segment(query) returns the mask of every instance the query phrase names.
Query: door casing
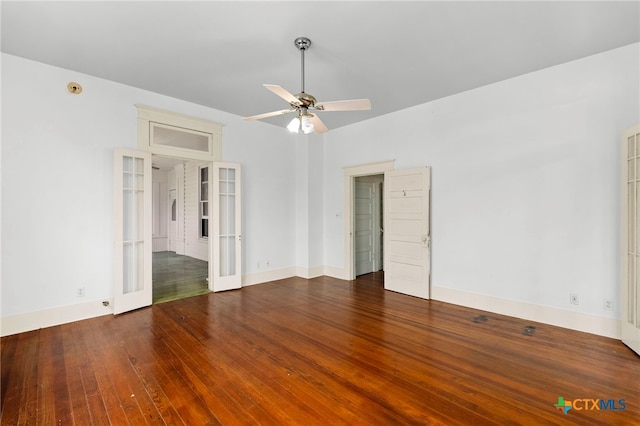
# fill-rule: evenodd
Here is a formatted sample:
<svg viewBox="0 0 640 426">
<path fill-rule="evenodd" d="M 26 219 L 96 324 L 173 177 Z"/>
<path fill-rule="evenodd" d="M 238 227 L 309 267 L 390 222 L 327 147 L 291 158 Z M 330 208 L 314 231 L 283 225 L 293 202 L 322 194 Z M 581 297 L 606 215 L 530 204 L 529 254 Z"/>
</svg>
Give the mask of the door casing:
<svg viewBox="0 0 640 426">
<path fill-rule="evenodd" d="M 222 124 L 142 105 L 136 105 L 138 112 L 138 151 L 128 150 L 132 153 L 147 156 L 149 165 L 149 181 L 151 177 L 151 155 L 158 155 L 207 162 L 209 166 L 209 171 L 213 170 L 214 162 L 222 160 Z M 183 129 L 187 132 L 191 130 L 209 135 L 209 141 L 208 148 L 204 151 L 200 151 L 162 144 L 155 143 L 151 129 L 152 125 L 164 125 L 171 126 L 175 129 Z M 150 305 L 152 300 L 152 294 L 150 290 L 144 301 L 137 306 L 133 304 L 127 305 L 125 309 L 114 309 L 114 314 Z M 152 251 L 151 244 L 147 244 L 144 248 L 146 257 L 148 257 L 149 283 L 151 282 L 151 255 Z M 149 236 L 151 232 L 152 215 L 151 208 L 144 212 L 145 227 L 148 223 Z M 212 266 L 216 252 L 213 248 L 213 241 L 210 237 L 208 262 Z M 213 291 L 213 268 L 209 266 L 209 288 Z M 213 235 L 213 221 L 209 220 L 209 236 Z M 115 274 L 122 273 L 122 268 L 116 265 Z M 209 189 L 210 200 L 214 192 L 210 184 Z M 119 281 L 114 280 L 116 287 Z"/>
</svg>

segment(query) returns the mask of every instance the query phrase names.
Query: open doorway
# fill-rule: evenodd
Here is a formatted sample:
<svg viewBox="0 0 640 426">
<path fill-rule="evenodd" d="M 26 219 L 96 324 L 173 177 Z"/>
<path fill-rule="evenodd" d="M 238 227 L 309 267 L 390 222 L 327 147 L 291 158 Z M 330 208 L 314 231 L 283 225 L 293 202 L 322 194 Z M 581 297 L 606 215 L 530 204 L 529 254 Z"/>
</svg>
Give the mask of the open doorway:
<svg viewBox="0 0 640 426">
<path fill-rule="evenodd" d="M 355 277 L 383 270 L 383 197 L 384 173 L 375 175 L 361 176 L 355 178 L 353 195 L 354 217 L 354 251 Z"/>
<path fill-rule="evenodd" d="M 380 191 L 378 191 L 380 198 L 379 205 L 380 209 L 379 220 L 372 219 L 372 224 L 381 224 L 383 220 L 384 186 L 385 188 L 384 177 L 386 172 L 394 170 L 394 160 L 358 165 L 344 168 L 344 232 L 344 241 L 345 245 L 344 254 L 344 262 L 345 266 L 344 277 L 348 280 L 354 280 L 356 276 L 356 217 L 355 213 L 356 207 L 356 181 L 363 182 L 370 180 L 375 182 L 379 185 Z M 383 226 L 379 226 L 380 233 L 381 237 L 378 252 L 381 258 L 379 265 L 380 270 L 384 269 L 384 252 L 388 251 L 388 247 L 383 247 L 384 231 Z"/>
<path fill-rule="evenodd" d="M 208 169 L 210 163 L 171 157 L 152 155 L 152 215 L 153 221 L 152 234 L 153 238 L 152 269 L 152 302 L 159 303 L 209 293 L 208 276 L 209 251 L 208 232 L 209 195 Z"/>
<path fill-rule="evenodd" d="M 114 149 L 114 239 L 115 243 L 114 288 L 114 315 L 151 305 L 153 301 L 153 248 L 152 155 L 157 155 L 155 169 L 160 172 L 162 168 L 158 162 L 163 158 L 177 157 L 181 165 L 175 165 L 175 181 L 179 182 L 182 175 L 184 181 L 176 187 L 176 233 L 172 250 L 178 255 L 194 257 L 208 263 L 208 291 L 222 291 L 240 288 L 242 284 L 241 167 L 238 163 L 222 162 L 222 124 L 141 105 L 136 105 L 138 112 L 138 150 L 120 148 Z M 208 179 L 195 185 L 185 183 L 191 176 L 188 170 L 196 170 L 194 176 L 204 172 Z M 169 245 L 169 235 L 157 234 L 156 251 L 169 251 L 163 240 Z M 186 203 L 190 194 L 198 198 L 205 191 L 207 200 L 199 199 L 198 203 Z M 165 208 L 159 210 L 166 212 L 169 207 L 167 195 Z M 158 205 L 163 192 L 158 188 Z M 213 219 L 208 220 L 209 206 Z M 173 180 L 167 177 L 167 187 Z M 164 222 L 156 218 L 160 227 Z M 183 188 L 182 199 L 179 188 Z M 182 174 L 177 170 L 182 166 Z"/>
</svg>

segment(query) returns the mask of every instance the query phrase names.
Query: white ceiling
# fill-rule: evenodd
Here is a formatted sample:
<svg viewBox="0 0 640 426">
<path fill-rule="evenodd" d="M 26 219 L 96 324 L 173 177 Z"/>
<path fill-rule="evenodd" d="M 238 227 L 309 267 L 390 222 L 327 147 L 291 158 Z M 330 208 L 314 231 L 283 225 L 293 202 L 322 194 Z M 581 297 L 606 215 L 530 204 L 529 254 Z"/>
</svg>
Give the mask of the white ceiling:
<svg viewBox="0 0 640 426">
<path fill-rule="evenodd" d="M 298 36 L 310 37 L 312 45 L 306 54 L 306 91 L 321 101 L 361 98 L 371 98 L 372 110 L 363 112 L 326 112 L 319 114 L 330 129 L 392 112 L 487 84 L 640 41 L 640 1 L 617 2 L 536 1 L 532 2 L 384 1 L 299 1 L 223 1 L 179 2 L 155 1 L 131 2 L 97 1 L 45 2 L 1 1 L 1 47 L 3 52 L 112 80 L 243 116 L 288 108 L 287 103 L 262 87 L 262 83 L 279 84 L 294 94 L 300 91 L 300 54 L 292 42 Z M 291 118 L 278 116 L 267 121 L 282 126 Z"/>
</svg>

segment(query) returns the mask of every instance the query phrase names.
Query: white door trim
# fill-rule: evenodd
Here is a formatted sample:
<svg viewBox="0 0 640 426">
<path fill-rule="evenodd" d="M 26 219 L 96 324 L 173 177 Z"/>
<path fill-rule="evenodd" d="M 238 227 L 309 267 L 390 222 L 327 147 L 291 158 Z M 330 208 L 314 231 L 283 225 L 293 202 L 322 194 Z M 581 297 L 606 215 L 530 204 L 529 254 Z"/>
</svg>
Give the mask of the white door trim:
<svg viewBox="0 0 640 426">
<path fill-rule="evenodd" d="M 343 168 L 344 174 L 344 271 L 344 280 L 355 280 L 355 267 L 354 244 L 353 236 L 354 234 L 354 204 L 355 178 L 361 176 L 384 174 L 384 172 L 394 170 L 395 160 L 386 161 L 347 167 Z"/>
</svg>

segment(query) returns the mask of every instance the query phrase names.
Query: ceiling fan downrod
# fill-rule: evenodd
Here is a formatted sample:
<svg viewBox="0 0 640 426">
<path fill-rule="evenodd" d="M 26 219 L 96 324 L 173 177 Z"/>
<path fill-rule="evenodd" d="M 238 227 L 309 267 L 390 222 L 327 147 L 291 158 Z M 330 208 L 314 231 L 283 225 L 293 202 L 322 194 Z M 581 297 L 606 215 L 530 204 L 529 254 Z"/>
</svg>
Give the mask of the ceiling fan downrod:
<svg viewBox="0 0 640 426">
<path fill-rule="evenodd" d="M 300 50 L 301 54 L 301 93 L 305 93 L 305 60 L 304 56 L 305 50 L 309 48 L 311 44 L 311 40 L 306 37 L 299 37 L 294 40 L 295 46 Z"/>
</svg>

